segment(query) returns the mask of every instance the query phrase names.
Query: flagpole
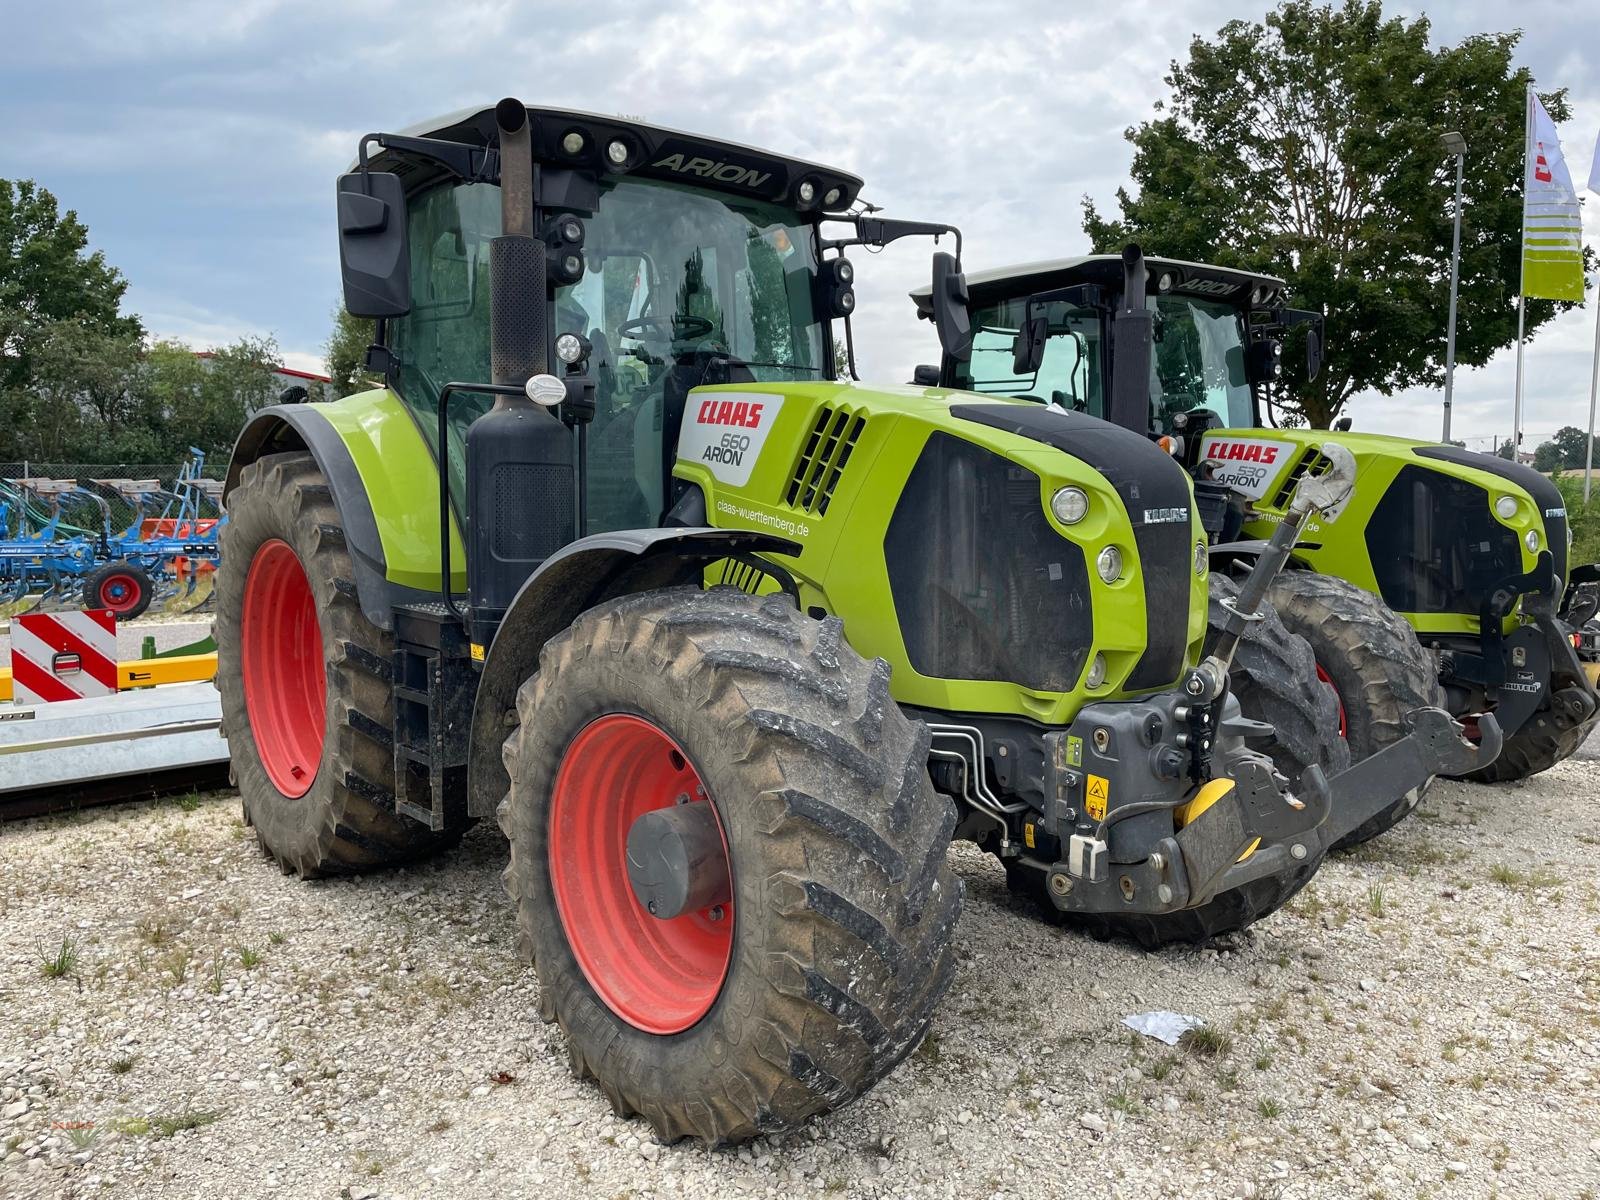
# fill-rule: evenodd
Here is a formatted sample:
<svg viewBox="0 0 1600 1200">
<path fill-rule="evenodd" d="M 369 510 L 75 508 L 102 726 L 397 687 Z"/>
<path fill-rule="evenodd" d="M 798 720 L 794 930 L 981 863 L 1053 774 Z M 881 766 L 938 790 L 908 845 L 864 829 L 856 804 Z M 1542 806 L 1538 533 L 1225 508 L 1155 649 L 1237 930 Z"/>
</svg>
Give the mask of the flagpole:
<svg viewBox="0 0 1600 1200">
<path fill-rule="evenodd" d="M 1518 461 L 1521 439 L 1523 404 L 1523 370 L 1524 326 L 1526 299 L 1525 290 L 1525 271 L 1527 251 L 1527 202 L 1528 156 L 1531 138 L 1533 89 L 1531 83 L 1525 89 L 1524 170 L 1523 224 L 1519 262 L 1518 322 L 1515 376 L 1515 390 L 1512 444 L 1512 462 Z"/>
<path fill-rule="evenodd" d="M 1596 418 L 1597 385 L 1600 385 L 1600 285 L 1598 285 L 1594 301 L 1596 308 L 1596 323 L 1595 346 L 1592 366 L 1589 405 L 1588 437 L 1586 443 L 1586 455 L 1583 498 L 1585 506 L 1589 504 L 1593 463 L 1593 448 Z"/>
</svg>

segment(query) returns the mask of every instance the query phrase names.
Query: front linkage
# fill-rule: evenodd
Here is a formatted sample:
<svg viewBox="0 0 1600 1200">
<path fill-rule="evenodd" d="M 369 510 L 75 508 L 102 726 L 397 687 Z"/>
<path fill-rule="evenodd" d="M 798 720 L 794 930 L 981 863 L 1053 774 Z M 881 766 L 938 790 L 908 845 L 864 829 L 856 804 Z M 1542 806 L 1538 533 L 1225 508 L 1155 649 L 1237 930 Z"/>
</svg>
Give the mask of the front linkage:
<svg viewBox="0 0 1600 1200">
<path fill-rule="evenodd" d="M 1324 445 L 1328 468 L 1302 480 L 1287 513 L 1234 599 L 1223 602 L 1230 615 L 1213 653 L 1186 675 L 1182 696 L 1155 696 L 1145 704 L 1089 705 L 1068 730 L 1050 736 L 1048 795 L 1054 796 L 1067 856 L 1048 870 L 1048 894 L 1061 911 L 1163 914 L 1195 907 L 1226 891 L 1322 857 L 1337 841 L 1392 804 L 1395 797 L 1435 776 L 1464 774 L 1493 762 L 1503 742 L 1493 715 L 1480 718 L 1478 744 L 1466 740 L 1461 726 L 1440 708 L 1422 708 L 1408 715 L 1410 734 L 1330 780 L 1314 765 L 1302 777 L 1298 794 L 1289 793 L 1267 757 L 1245 746 L 1245 738 L 1270 732 L 1266 726 L 1243 718 L 1228 691 L 1229 668 L 1240 638 L 1251 623 L 1311 513 L 1335 514 L 1349 497 L 1355 478 L 1355 460 L 1342 446 Z M 1141 819 L 1169 820 L 1174 803 L 1148 790 L 1150 774 L 1172 781 L 1187 774 L 1202 787 L 1183 807 L 1177 832 L 1151 838 L 1154 823 L 1139 831 Z M 1135 798 L 1112 807 L 1106 798 L 1120 794 Z M 1128 851 L 1141 841 L 1150 851 L 1141 856 Z"/>
</svg>

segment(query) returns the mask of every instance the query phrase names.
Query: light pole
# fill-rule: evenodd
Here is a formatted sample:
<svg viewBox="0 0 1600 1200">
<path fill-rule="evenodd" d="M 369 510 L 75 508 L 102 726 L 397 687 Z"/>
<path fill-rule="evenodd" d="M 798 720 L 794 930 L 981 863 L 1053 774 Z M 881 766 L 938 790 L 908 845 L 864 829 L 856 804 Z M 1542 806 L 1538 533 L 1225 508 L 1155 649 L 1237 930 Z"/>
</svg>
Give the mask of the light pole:
<svg viewBox="0 0 1600 1200">
<path fill-rule="evenodd" d="M 1452 250 L 1443 411 L 1443 441 L 1450 442 L 1454 370 L 1463 190 L 1464 157 L 1467 147 L 1461 133 L 1452 131 L 1444 134 L 1441 140 L 1447 152 L 1455 158 L 1455 196 Z"/>
</svg>

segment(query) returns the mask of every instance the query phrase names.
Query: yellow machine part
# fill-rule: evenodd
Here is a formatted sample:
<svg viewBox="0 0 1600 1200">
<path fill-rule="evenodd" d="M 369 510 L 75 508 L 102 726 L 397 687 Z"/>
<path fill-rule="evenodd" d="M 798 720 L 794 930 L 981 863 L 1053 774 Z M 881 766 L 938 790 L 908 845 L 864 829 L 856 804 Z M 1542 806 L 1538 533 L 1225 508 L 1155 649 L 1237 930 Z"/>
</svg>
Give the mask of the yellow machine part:
<svg viewBox="0 0 1600 1200">
<path fill-rule="evenodd" d="M 1174 810 L 1177 828 L 1181 829 L 1234 790 L 1235 782 L 1231 779 L 1223 777 L 1210 780 L 1188 801 Z M 1244 850 L 1238 861 L 1242 862 L 1250 857 L 1261 844 L 1258 837 Z"/>
<path fill-rule="evenodd" d="M 212 653 L 128 661 L 118 663 L 118 690 L 136 689 L 165 684 L 211 680 L 216 674 L 216 654 Z M 10 667 L 0 668 L 0 701 L 10 701 L 13 697 L 13 682 Z"/>
</svg>

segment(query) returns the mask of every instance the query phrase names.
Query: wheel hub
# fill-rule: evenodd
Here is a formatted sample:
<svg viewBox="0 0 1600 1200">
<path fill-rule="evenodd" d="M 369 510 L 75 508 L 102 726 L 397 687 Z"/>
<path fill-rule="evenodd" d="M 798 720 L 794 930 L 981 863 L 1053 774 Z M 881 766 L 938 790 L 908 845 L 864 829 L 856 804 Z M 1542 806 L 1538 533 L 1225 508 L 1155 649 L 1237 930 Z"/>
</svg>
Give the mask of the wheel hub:
<svg viewBox="0 0 1600 1200">
<path fill-rule="evenodd" d="M 584 976 L 600 1000 L 621 1019 L 646 1032 L 667 1036 L 688 1029 L 708 1013 L 721 991 L 731 962 L 735 917 L 725 833 L 704 783 L 680 746 L 654 722 L 632 714 L 606 714 L 582 728 L 565 751 L 552 791 L 549 822 L 549 866 L 552 888 L 564 935 Z"/>
</svg>

